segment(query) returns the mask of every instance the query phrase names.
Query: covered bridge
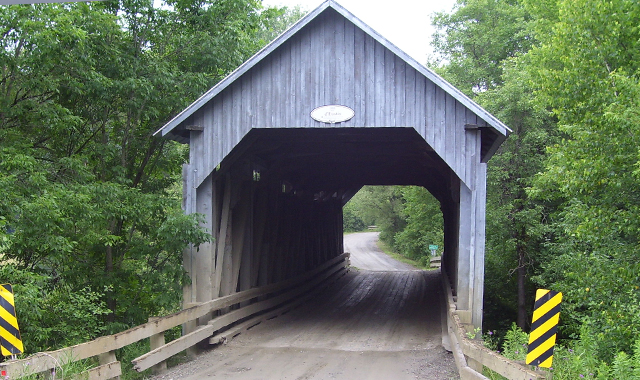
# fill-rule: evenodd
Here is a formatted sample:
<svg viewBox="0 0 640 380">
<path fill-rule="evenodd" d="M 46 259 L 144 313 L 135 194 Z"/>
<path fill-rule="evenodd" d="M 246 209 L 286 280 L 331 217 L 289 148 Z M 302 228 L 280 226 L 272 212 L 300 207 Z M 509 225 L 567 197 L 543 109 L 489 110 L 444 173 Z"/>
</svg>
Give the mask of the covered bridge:
<svg viewBox="0 0 640 380">
<path fill-rule="evenodd" d="M 507 127 L 451 85 L 396 47 L 334 1 L 327 0 L 174 118 L 157 133 L 190 146 L 189 163 L 184 166 L 184 206 L 186 213 L 202 213 L 216 241 L 185 252 L 184 263 L 193 283 L 185 289 L 185 302 L 203 302 L 239 291 L 283 280 L 311 269 L 342 253 L 342 207 L 364 185 L 416 185 L 425 187 L 440 201 L 445 227 L 443 269 L 449 274 L 455 294 L 458 310 L 471 314 L 473 324 L 481 327 L 484 272 L 486 163 L 509 133 Z"/>
</svg>

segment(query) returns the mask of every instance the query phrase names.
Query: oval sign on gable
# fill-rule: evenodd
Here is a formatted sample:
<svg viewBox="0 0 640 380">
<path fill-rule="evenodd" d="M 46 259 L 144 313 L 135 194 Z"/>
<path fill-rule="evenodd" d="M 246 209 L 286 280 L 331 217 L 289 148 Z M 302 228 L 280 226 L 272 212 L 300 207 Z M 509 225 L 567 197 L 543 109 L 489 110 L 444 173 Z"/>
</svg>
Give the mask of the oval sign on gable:
<svg viewBox="0 0 640 380">
<path fill-rule="evenodd" d="M 354 117 L 355 111 L 347 106 L 339 105 L 326 105 L 315 108 L 310 115 L 314 120 L 325 123 L 335 123 L 347 121 Z"/>
</svg>

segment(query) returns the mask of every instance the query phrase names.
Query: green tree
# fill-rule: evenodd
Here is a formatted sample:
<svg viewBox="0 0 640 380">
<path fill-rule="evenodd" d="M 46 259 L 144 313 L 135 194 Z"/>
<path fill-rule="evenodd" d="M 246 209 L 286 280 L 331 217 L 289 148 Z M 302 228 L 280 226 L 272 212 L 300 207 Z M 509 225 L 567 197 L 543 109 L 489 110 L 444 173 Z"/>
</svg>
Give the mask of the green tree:
<svg viewBox="0 0 640 380">
<path fill-rule="evenodd" d="M 561 331 L 563 336 L 579 338 L 584 328 L 588 329 L 596 355 L 610 364 L 620 350 L 629 353 L 640 328 L 638 317 L 640 269 L 638 265 L 638 163 L 639 67 L 638 53 L 640 4 L 627 0 L 523 0 L 494 2 L 460 1 L 453 16 L 439 18 L 451 36 L 445 35 L 439 45 L 452 65 L 441 70 L 448 78 L 474 96 L 476 100 L 513 128 L 514 132 L 490 163 L 487 238 L 487 313 L 493 306 L 508 303 L 505 291 L 514 280 L 503 274 L 516 267 L 519 299 L 523 300 L 522 269 L 527 262 L 526 278 L 534 274 L 535 284 L 565 292 Z M 501 37 L 501 15 L 524 13 L 524 23 L 518 23 L 527 43 L 513 46 Z M 482 5 L 499 4 L 496 21 L 487 22 L 484 9 L 473 8 Z M 487 44 L 502 54 L 485 55 Z M 522 325 L 522 304 L 519 300 L 518 324 Z M 617 363 L 624 363 L 624 356 L 617 356 Z M 523 35 L 513 31 L 516 40 Z M 500 30 L 490 30 L 489 24 Z"/>
<path fill-rule="evenodd" d="M 68 332 L 73 341 L 145 322 L 148 316 L 165 313 L 178 307 L 184 275 L 180 251 L 190 243 L 197 245 L 211 238 L 198 226 L 199 216 L 185 216 L 180 209 L 180 168 L 188 153 L 185 146 L 152 136 L 153 132 L 264 45 L 264 31 L 282 27 L 278 20 L 285 14 L 281 10 L 263 11 L 259 3 L 235 0 L 172 2 L 173 8 L 156 8 L 151 1 L 122 1 L 2 6 L 0 12 L 3 48 L 0 52 L 0 188 L 4 196 L 0 206 L 0 260 L 13 266 L 18 273 L 31 273 L 37 286 L 30 287 L 45 300 L 77 302 L 80 309 L 96 311 L 96 315 L 106 317 L 85 335 Z M 35 350 L 78 342 L 60 341 L 59 335 L 44 333 Z M 64 316 L 68 326 L 90 326 L 55 307 L 53 315 Z M 53 320 L 37 319 L 43 332 L 57 330 Z"/>
<path fill-rule="evenodd" d="M 526 191 L 536 173 L 542 170 L 546 148 L 555 134 L 554 122 L 550 114 L 534 95 L 531 76 L 526 70 L 530 65 L 526 55 L 536 41 L 533 32 L 536 20 L 520 0 L 469 0 L 459 1 L 452 14 L 440 14 L 434 20 L 434 25 L 439 28 L 436 38 L 435 48 L 448 62 L 441 70 L 445 78 L 473 97 L 476 101 L 512 128 L 513 132 L 489 163 L 488 176 L 486 273 L 485 311 L 488 328 L 506 330 L 514 318 L 522 329 L 526 327 L 532 287 L 529 278 L 536 273 L 545 232 L 542 223 L 547 212 L 544 205 L 530 199 Z"/>
<path fill-rule="evenodd" d="M 489 291 L 486 298 L 486 313 L 497 317 L 489 320 L 498 321 L 500 314 L 513 310 L 518 327 L 525 329 L 530 319 L 529 313 L 533 304 L 534 287 L 529 278 L 540 272 L 540 263 L 546 260 L 544 245 L 549 233 L 545 221 L 552 205 L 529 198 L 526 190 L 532 183 L 534 177 L 544 166 L 547 145 L 553 142 L 557 133 L 552 115 L 536 101 L 531 84 L 531 78 L 523 68 L 528 67 L 527 57 L 523 57 L 504 63 L 503 86 L 478 95 L 477 100 L 501 120 L 510 126 L 513 132 L 490 162 L 488 176 L 487 235 L 487 273 L 486 280 Z M 508 327 L 506 319 L 492 328 Z M 517 302 L 513 302 L 513 289 L 517 292 Z"/>
<path fill-rule="evenodd" d="M 402 254 L 414 260 L 418 260 L 431 255 L 429 245 L 438 245 L 441 252 L 443 248 L 444 236 L 444 223 L 439 201 L 433 197 L 424 187 L 410 186 L 401 188 L 403 200 L 403 207 L 400 215 L 406 220 L 406 225 L 403 230 L 396 233 L 394 240 L 396 249 Z"/>
<path fill-rule="evenodd" d="M 380 239 L 393 247 L 395 234 L 403 229 L 406 223 L 405 219 L 401 216 L 402 204 L 402 198 L 401 187 L 393 186 L 364 186 L 350 201 L 346 207 L 352 207 L 354 214 L 358 217 L 368 226 L 374 225 L 378 226 L 381 232 Z"/>
<path fill-rule="evenodd" d="M 565 334 L 577 336 L 581 325 L 587 325 L 595 336 L 600 358 L 610 361 L 617 352 L 623 350 L 631 355 L 631 347 L 640 330 L 640 320 L 637 308 L 640 303 L 640 293 L 637 288 L 640 281 L 638 205 L 638 144 L 639 100 L 640 91 L 638 54 L 640 35 L 636 22 L 640 14 L 640 4 L 633 1 L 616 0 L 608 1 L 557 1 L 557 17 L 550 22 L 552 28 L 538 34 L 542 44 L 531 52 L 540 85 L 537 95 L 553 109 L 565 138 L 550 148 L 550 156 L 543 173 L 537 179 L 531 195 L 558 204 L 557 212 L 553 215 L 555 238 L 550 245 L 552 256 L 538 282 L 565 292 Z"/>
<path fill-rule="evenodd" d="M 364 221 L 361 216 L 362 212 L 358 208 L 357 202 L 348 202 L 343 208 L 343 232 L 356 232 L 363 231 L 367 227 Z"/>
<path fill-rule="evenodd" d="M 501 86 L 503 82 L 503 62 L 526 52 L 531 48 L 533 42 L 528 27 L 531 17 L 519 0 L 458 0 L 451 13 L 437 13 L 431 22 L 437 29 L 432 43 L 435 50 L 445 64 L 441 70 L 444 77 L 467 95 L 471 95 Z"/>
</svg>

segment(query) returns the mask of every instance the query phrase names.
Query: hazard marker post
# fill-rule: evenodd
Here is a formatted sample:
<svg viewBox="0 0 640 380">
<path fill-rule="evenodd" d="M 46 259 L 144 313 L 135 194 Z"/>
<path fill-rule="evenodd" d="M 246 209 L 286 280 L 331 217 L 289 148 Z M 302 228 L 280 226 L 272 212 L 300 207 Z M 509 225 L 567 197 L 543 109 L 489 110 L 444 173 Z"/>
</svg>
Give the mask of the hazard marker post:
<svg viewBox="0 0 640 380">
<path fill-rule="evenodd" d="M 533 315 L 531 331 L 529 339 L 528 353 L 526 359 L 526 364 L 546 368 L 550 368 L 552 364 L 554 346 L 556 341 L 557 327 L 559 321 L 560 311 L 560 305 L 562 298 L 562 293 L 543 289 L 538 289 L 536 293 L 536 298 Z"/>
<path fill-rule="evenodd" d="M 1 352 L 3 356 L 14 356 L 23 353 L 24 349 L 19 330 L 16 316 L 14 298 L 12 285 L 8 284 L 2 284 L 0 287 L 0 340 Z"/>
</svg>

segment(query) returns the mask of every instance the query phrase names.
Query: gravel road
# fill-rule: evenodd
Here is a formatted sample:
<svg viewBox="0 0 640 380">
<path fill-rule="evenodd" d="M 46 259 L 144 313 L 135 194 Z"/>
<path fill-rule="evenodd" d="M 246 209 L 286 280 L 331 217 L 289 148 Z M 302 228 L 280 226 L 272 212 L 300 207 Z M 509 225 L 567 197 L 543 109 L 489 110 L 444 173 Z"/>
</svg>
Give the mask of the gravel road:
<svg viewBox="0 0 640 380">
<path fill-rule="evenodd" d="M 351 253 L 351 266 L 363 270 L 376 271 L 411 271 L 416 269 L 410 265 L 398 261 L 385 254 L 379 249 L 377 244 L 379 232 L 365 232 L 361 233 L 355 233 L 344 236 L 344 251 Z"/>
<path fill-rule="evenodd" d="M 446 352 L 441 346 L 440 295 L 439 271 L 419 271 L 386 257 L 381 257 L 375 246 L 376 233 L 351 234 L 345 237 L 345 250 L 351 250 L 354 269 L 317 294 L 310 301 L 282 316 L 262 323 L 227 343 L 206 351 L 193 360 L 173 368 L 154 379 L 236 379 L 240 380 L 261 379 L 400 379 L 427 379 L 438 380 L 459 379 L 451 353 Z M 364 249 L 352 247 L 369 247 Z"/>
</svg>

